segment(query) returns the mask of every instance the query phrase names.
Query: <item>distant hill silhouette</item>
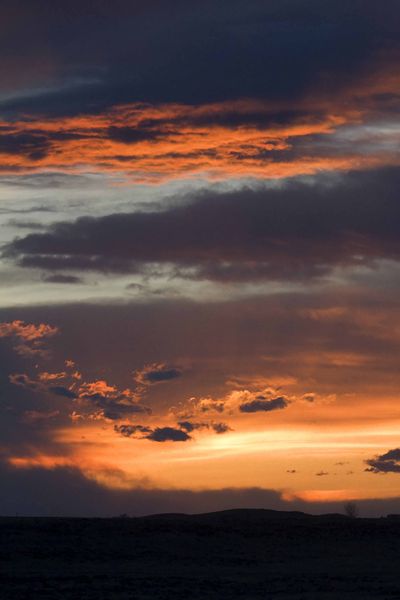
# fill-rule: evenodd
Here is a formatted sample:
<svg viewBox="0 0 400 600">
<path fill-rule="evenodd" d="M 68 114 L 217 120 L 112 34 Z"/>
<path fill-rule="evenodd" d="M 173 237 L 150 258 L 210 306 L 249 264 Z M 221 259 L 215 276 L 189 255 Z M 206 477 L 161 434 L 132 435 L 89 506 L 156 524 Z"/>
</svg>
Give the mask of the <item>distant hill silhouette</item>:
<svg viewBox="0 0 400 600">
<path fill-rule="evenodd" d="M 52 518 L 0 518 L 0 569 L 1 597 L 8 600 L 54 598 L 88 600 L 106 599 L 121 600 L 185 599 L 196 600 L 255 600 L 269 598 L 287 600 L 360 600 L 400 598 L 400 579 L 398 566 L 400 557 L 400 520 L 397 515 L 378 519 L 356 519 L 337 514 L 314 516 L 301 512 L 258 509 L 236 509 L 200 514 L 159 514 L 133 518 L 84 519 Z"/>
</svg>

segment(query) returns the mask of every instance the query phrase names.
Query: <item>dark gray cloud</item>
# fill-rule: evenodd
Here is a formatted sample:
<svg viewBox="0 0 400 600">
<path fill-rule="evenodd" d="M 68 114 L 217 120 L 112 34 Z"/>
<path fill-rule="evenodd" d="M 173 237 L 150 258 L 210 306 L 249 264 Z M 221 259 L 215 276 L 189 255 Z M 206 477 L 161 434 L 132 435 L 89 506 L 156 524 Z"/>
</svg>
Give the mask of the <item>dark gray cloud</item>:
<svg viewBox="0 0 400 600">
<path fill-rule="evenodd" d="M 267 399 L 261 396 L 260 396 L 254 400 L 244 403 L 239 406 L 239 410 L 244 413 L 267 412 L 286 408 L 289 404 L 289 401 L 283 397 L 279 397 L 271 399 Z"/>
<path fill-rule="evenodd" d="M 125 437 L 132 437 L 141 439 L 145 439 L 157 442 L 165 442 L 169 441 L 176 442 L 184 442 L 192 439 L 186 430 L 180 428 L 168 427 L 160 427 L 152 428 L 147 426 L 122 424 L 123 425 L 115 425 L 114 430 Z"/>
<path fill-rule="evenodd" d="M 31 390 L 39 392 L 47 392 L 68 399 L 75 399 L 77 396 L 77 392 L 63 385 L 51 385 L 51 383 L 34 379 L 28 375 L 23 373 L 23 374 L 14 373 L 9 375 L 9 380 L 12 384 Z"/>
<path fill-rule="evenodd" d="M 184 420 L 186 421 L 180 421 L 177 423 L 180 428 L 186 432 L 191 433 L 194 431 L 204 429 L 212 429 L 215 433 L 220 434 L 226 433 L 232 430 L 227 424 L 222 422 L 216 423 L 195 422 Z"/>
<path fill-rule="evenodd" d="M 136 401 L 133 401 L 131 396 L 124 394 L 113 393 L 109 394 L 95 393 L 83 394 L 82 393 L 78 396 L 83 400 L 87 401 L 89 405 L 96 406 L 101 409 L 105 418 L 112 420 L 118 420 L 132 415 L 141 414 L 149 415 L 153 412 L 149 407 Z"/>
<path fill-rule="evenodd" d="M 185 202 L 158 212 L 139 212 L 128 214 L 114 214 L 102 217 L 83 217 L 74 222 L 64 222 L 51 226 L 47 232 L 33 233 L 15 240 L 5 249 L 5 254 L 18 260 L 21 265 L 49 269 L 99 270 L 113 272 L 140 272 L 155 264 L 173 265 L 175 276 L 220 281 L 233 281 L 269 279 L 278 280 L 306 280 L 326 275 L 336 266 L 371 265 L 378 259 L 400 259 L 400 243 L 397 224 L 400 218 L 397 190 L 400 183 L 400 171 L 397 167 L 367 172 L 352 172 L 315 181 L 312 185 L 301 179 L 289 182 L 278 188 L 243 189 L 238 191 L 222 193 L 207 191 L 188 197 Z"/>
<path fill-rule="evenodd" d="M 145 434 L 149 434 L 152 433 L 152 429 L 149 427 L 138 425 L 120 424 L 122 425 L 115 425 L 114 428 L 115 431 L 125 437 L 145 437 Z"/>
<path fill-rule="evenodd" d="M 13 154 L 21 154 L 26 156 L 29 160 L 34 161 L 43 158 L 47 153 L 50 146 L 47 136 L 39 134 L 40 135 L 29 134 L 31 133 L 23 134 L 5 134 L 0 130 L 0 153 Z"/>
<path fill-rule="evenodd" d="M 208 428 L 208 424 L 206 423 L 199 423 L 188 421 L 180 421 L 176 424 L 183 430 L 189 433 L 199 429 Z"/>
<path fill-rule="evenodd" d="M 179 378 L 182 374 L 182 370 L 176 367 L 168 365 L 162 363 L 158 364 L 155 363 L 147 366 L 142 369 L 135 372 L 134 377 L 136 381 L 142 384 L 154 384 L 166 382 Z"/>
<path fill-rule="evenodd" d="M 146 436 L 147 439 L 157 442 L 164 442 L 168 441 L 179 442 L 184 442 L 190 440 L 191 436 L 186 432 L 180 429 L 169 427 L 156 427 L 151 433 Z"/>
<path fill-rule="evenodd" d="M 374 473 L 400 473 L 400 448 L 396 448 L 374 458 L 367 460 L 366 463 L 370 466 L 365 470 Z"/>
<path fill-rule="evenodd" d="M 316 0 L 285 0 L 278 4 L 261 0 L 233 0 L 228 4 L 206 0 L 202 2 L 175 0 L 166 4 L 155 0 L 140 4 L 122 0 L 113 3 L 84 1 L 72 9 L 69 1 L 62 0 L 55 11 L 49 0 L 36 1 L 34 6 L 25 0 L 16 3 L 6 0 L 1 5 L 0 19 L 8 25 L 0 45 L 0 73 L 3 87 L 15 96 L 2 102 L 2 110 L 9 114 L 33 112 L 53 114 L 77 113 L 131 101 L 182 101 L 192 103 L 216 101 L 234 97 L 259 97 L 271 100 L 292 99 L 297 101 L 312 90 L 322 90 L 328 95 L 355 81 L 374 66 L 395 59 L 399 44 L 397 25 L 400 9 L 396 0 L 387 0 L 378 7 L 374 0 L 350 0 L 344 4 L 329 0 L 322 3 Z M 15 57 L 10 69 L 10 56 Z"/>
<path fill-rule="evenodd" d="M 114 127 L 116 126 L 110 126 L 107 132 L 107 136 L 112 140 L 128 144 L 132 144 L 144 141 L 152 141 L 168 133 L 166 130 L 158 131 L 153 128 L 148 128 L 142 129 L 125 126 Z"/>
<path fill-rule="evenodd" d="M 220 422 L 218 423 L 213 423 L 211 426 L 215 433 L 219 434 L 223 434 L 229 432 L 227 431 L 232 431 L 232 428 L 228 425 L 225 423 Z"/>
</svg>

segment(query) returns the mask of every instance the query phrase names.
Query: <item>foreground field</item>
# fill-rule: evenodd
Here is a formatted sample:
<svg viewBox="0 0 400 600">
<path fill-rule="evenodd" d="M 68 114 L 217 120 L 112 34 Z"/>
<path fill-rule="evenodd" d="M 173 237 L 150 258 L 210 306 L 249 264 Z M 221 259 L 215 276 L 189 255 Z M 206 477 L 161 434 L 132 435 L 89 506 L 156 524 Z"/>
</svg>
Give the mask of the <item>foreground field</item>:
<svg viewBox="0 0 400 600">
<path fill-rule="evenodd" d="M 164 515 L 142 518 L 90 519 L 64 519 L 0 518 L 0 596 L 6 600 L 61 599 L 91 600 L 222 599 L 362 600 L 375 599 L 400 599 L 400 519 L 352 519 L 335 515 L 315 517 L 298 513 L 283 513 L 271 511 L 242 510 L 199 515 Z"/>
</svg>

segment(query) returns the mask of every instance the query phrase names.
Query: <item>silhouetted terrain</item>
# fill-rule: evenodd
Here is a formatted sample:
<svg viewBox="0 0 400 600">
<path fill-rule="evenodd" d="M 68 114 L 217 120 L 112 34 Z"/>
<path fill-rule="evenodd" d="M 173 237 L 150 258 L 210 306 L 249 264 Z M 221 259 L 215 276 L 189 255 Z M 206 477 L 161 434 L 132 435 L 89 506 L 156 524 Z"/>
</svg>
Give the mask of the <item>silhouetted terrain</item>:
<svg viewBox="0 0 400 600">
<path fill-rule="evenodd" d="M 400 519 L 393 518 L 372 519 L 352 519 L 339 515 L 311 516 L 303 513 L 260 510 L 235 510 L 193 516 L 170 514 L 138 518 L 88 519 L 48 518 L 0 518 L 0 597 L 6 599 L 44 599 L 51 598 L 84 600 L 199 599 L 238 599 L 357 600 L 400 598 Z"/>
</svg>

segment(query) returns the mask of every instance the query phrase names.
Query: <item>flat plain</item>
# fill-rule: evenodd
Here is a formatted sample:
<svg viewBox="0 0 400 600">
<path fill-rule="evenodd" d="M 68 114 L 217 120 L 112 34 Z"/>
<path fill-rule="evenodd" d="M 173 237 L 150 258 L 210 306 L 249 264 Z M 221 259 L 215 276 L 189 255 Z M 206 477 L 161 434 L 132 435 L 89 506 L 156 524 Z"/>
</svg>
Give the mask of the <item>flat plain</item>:
<svg viewBox="0 0 400 600">
<path fill-rule="evenodd" d="M 377 519 L 354 519 L 338 515 L 311 516 L 303 513 L 291 513 L 262 510 L 235 510 L 201 515 L 169 514 L 135 518 L 120 517 L 107 519 L 0 517 L 0 597 L 5 600 L 68 599 L 83 600 L 230 599 L 337 600 L 400 599 L 400 519 L 393 517 Z"/>
</svg>

